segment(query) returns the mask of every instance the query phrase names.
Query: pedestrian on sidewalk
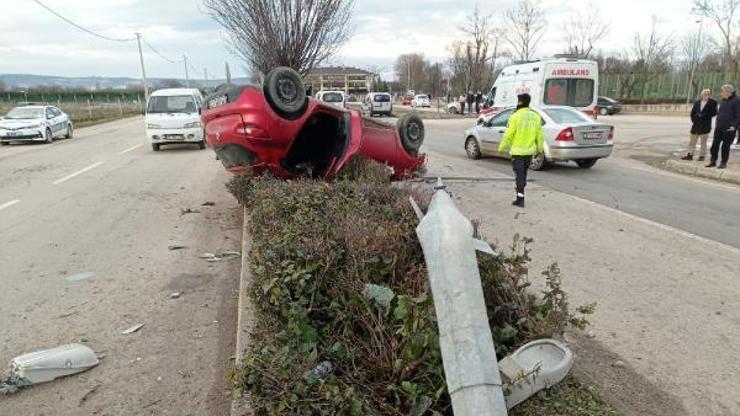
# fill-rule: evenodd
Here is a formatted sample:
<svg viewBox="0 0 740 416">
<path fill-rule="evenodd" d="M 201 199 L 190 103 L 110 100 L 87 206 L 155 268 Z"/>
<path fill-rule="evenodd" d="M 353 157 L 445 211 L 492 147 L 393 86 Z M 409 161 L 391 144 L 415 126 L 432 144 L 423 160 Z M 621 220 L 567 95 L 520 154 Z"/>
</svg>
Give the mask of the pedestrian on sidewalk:
<svg viewBox="0 0 740 416">
<path fill-rule="evenodd" d="M 468 115 L 472 115 L 473 111 L 473 107 L 475 100 L 475 95 L 474 95 L 472 90 L 471 89 L 468 93 L 467 97 Z"/>
<path fill-rule="evenodd" d="M 481 104 L 483 100 L 483 96 L 481 92 L 482 91 L 477 91 L 476 95 L 475 96 L 475 102 L 476 114 L 480 114 L 480 110 Z"/>
<path fill-rule="evenodd" d="M 688 153 L 682 160 L 693 160 L 696 148 L 697 140 L 701 140 L 700 146 L 699 161 L 704 161 L 706 156 L 708 138 L 712 128 L 712 120 L 717 115 L 718 109 L 718 103 L 711 98 L 711 90 L 705 88 L 701 93 L 700 99 L 695 102 L 691 111 L 690 116 L 692 123 Z"/>
<path fill-rule="evenodd" d="M 509 119 L 506 132 L 498 149 L 498 153 L 504 153 L 508 151 L 512 159 L 512 164 L 516 177 L 516 189 L 517 195 L 513 205 L 524 208 L 525 204 L 525 192 L 528 170 L 533 156 L 544 152 L 544 136 L 542 122 L 540 115 L 530 108 L 531 98 L 530 94 L 522 94 L 517 96 L 518 100 L 517 110 Z"/>
<path fill-rule="evenodd" d="M 459 97 L 458 101 L 460 105 L 460 114 L 464 116 L 465 114 L 465 110 L 466 96 L 463 94 L 462 93 Z"/>
<path fill-rule="evenodd" d="M 722 100 L 719 107 L 711 150 L 711 162 L 706 167 L 717 167 L 720 169 L 725 169 L 729 160 L 730 150 L 740 124 L 740 98 L 737 97 L 734 85 L 726 84 L 721 89 L 721 94 Z M 721 160 L 719 165 L 717 166 L 720 154 L 720 145 L 721 147 Z"/>
</svg>

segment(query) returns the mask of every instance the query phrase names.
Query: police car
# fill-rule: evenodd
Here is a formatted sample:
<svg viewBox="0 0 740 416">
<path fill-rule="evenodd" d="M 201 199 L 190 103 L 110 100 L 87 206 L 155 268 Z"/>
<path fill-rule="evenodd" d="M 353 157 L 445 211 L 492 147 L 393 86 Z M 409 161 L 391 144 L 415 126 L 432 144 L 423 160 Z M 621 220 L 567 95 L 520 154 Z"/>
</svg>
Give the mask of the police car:
<svg viewBox="0 0 740 416">
<path fill-rule="evenodd" d="M 9 111 L 0 121 L 0 144 L 7 145 L 13 142 L 29 142 L 38 141 L 52 143 L 55 138 L 73 138 L 73 123 L 69 116 L 56 107 L 50 106 L 18 106 Z"/>
</svg>

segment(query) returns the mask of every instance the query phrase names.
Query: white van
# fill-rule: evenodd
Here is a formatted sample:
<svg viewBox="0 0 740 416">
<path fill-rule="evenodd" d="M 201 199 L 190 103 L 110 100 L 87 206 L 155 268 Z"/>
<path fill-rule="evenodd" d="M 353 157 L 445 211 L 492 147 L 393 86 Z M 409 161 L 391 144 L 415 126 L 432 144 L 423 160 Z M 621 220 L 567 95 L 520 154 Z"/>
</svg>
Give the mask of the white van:
<svg viewBox="0 0 740 416">
<path fill-rule="evenodd" d="M 381 115 L 391 116 L 393 108 L 392 105 L 392 96 L 388 93 L 382 92 L 380 93 L 369 93 L 365 98 L 362 104 L 362 112 L 371 117 L 376 114 Z"/>
<path fill-rule="evenodd" d="M 333 105 L 342 109 L 346 109 L 346 98 L 344 93 L 340 91 L 321 91 L 316 94 L 315 98 L 320 101 Z"/>
<path fill-rule="evenodd" d="M 152 92 L 148 102 L 145 117 L 146 133 L 154 151 L 160 151 L 160 145 L 180 143 L 191 143 L 198 144 L 200 149 L 206 148 L 204 129 L 200 117 L 202 111 L 203 97 L 198 89 L 183 88 L 181 89 L 163 89 Z"/>
<path fill-rule="evenodd" d="M 599 85 L 599 74 L 597 62 L 588 60 L 567 58 L 553 58 L 544 60 L 510 66 L 503 69 L 490 91 L 482 117 L 489 117 L 502 109 L 517 106 L 517 95 L 527 93 L 532 97 L 532 106 L 552 105 L 573 107 L 595 118 L 597 114 L 598 91 Z"/>
</svg>

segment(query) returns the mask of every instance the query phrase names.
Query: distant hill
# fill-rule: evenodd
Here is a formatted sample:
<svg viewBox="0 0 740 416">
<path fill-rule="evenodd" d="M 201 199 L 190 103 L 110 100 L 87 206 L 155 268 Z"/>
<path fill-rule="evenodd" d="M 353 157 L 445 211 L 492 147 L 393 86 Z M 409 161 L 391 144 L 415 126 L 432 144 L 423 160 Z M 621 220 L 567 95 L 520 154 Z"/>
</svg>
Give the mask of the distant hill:
<svg viewBox="0 0 740 416">
<path fill-rule="evenodd" d="M 141 84 L 141 79 L 122 77 L 98 77 L 94 76 L 84 77 L 71 77 L 25 74 L 0 74 L 0 81 L 2 81 L 9 87 L 15 89 L 29 88 L 43 86 L 53 86 L 68 89 L 125 89 L 128 87 L 135 87 Z M 225 82 L 225 80 L 213 80 L 191 79 L 191 85 L 202 87 L 215 87 Z M 172 80 L 174 78 L 153 78 L 147 80 L 150 84 L 156 86 Z M 246 78 L 235 78 L 231 81 L 235 83 L 241 83 L 246 82 Z M 175 80 L 185 85 L 185 79 L 174 79 Z"/>
</svg>

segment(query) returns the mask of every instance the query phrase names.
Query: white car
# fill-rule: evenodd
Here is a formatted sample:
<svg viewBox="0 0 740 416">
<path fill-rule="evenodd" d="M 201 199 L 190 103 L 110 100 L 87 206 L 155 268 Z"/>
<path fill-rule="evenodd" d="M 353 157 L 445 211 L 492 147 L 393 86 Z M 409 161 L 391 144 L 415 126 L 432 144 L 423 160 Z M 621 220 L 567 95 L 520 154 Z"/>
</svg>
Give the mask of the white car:
<svg viewBox="0 0 740 416">
<path fill-rule="evenodd" d="M 411 107 L 414 108 L 420 107 L 421 108 L 429 108 L 431 107 L 431 103 L 429 97 L 426 95 L 420 94 L 422 95 L 417 95 L 412 99 L 411 103 Z"/>
<path fill-rule="evenodd" d="M 382 92 L 380 93 L 370 93 L 367 95 L 362 103 L 362 112 L 363 114 L 371 117 L 376 114 L 381 115 L 392 116 L 393 111 L 392 96 L 388 93 Z"/>
<path fill-rule="evenodd" d="M 13 142 L 25 142 L 40 141 L 48 143 L 52 143 L 55 138 L 73 138 L 73 124 L 69 116 L 56 107 L 50 106 L 22 106 L 11 109 L 0 121 L 0 144 L 7 145 Z"/>
<path fill-rule="evenodd" d="M 320 101 L 330 104 L 342 109 L 346 109 L 346 98 L 344 93 L 340 91 L 321 91 L 316 94 L 315 98 Z"/>
<path fill-rule="evenodd" d="M 532 108 L 542 117 L 545 143 L 544 153 L 536 156 L 532 159 L 531 168 L 535 170 L 545 169 L 550 163 L 558 161 L 574 161 L 581 169 L 588 169 L 594 166 L 598 160 L 609 157 L 614 149 L 614 126 L 597 122 L 580 111 L 570 107 L 560 106 L 541 106 Z M 468 157 L 472 159 L 479 159 L 484 156 L 503 157 L 510 155 L 498 153 L 498 148 L 503 138 L 507 128 L 509 119 L 516 109 L 510 108 L 501 111 L 492 117 L 465 132 L 465 149 Z"/>
<path fill-rule="evenodd" d="M 180 88 L 182 89 L 164 89 L 156 91 L 150 96 L 145 117 L 146 133 L 152 145 L 153 151 L 159 151 L 161 145 L 188 143 L 197 144 L 201 150 L 206 148 L 204 128 L 199 117 L 202 111 L 203 98 L 199 90 L 195 89 Z"/>
</svg>

